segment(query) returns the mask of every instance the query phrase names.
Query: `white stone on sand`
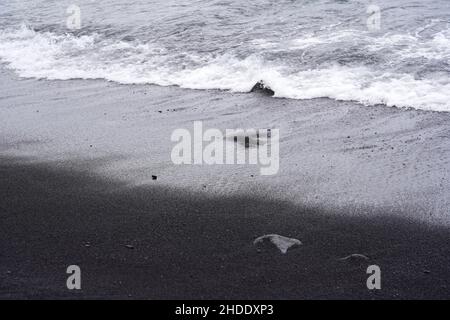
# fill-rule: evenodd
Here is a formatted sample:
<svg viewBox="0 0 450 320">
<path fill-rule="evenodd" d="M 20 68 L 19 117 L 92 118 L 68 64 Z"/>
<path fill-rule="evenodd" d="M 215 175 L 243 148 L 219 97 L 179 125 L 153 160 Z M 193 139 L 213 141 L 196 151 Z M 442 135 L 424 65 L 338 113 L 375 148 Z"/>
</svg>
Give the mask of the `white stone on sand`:
<svg viewBox="0 0 450 320">
<path fill-rule="evenodd" d="M 283 254 L 287 253 L 288 249 L 294 246 L 298 246 L 302 245 L 301 241 L 297 239 L 285 237 L 280 235 L 274 234 L 267 234 L 269 235 L 264 235 L 254 240 L 254 245 L 257 245 L 264 242 L 266 240 L 268 240 L 278 248 Z"/>
</svg>

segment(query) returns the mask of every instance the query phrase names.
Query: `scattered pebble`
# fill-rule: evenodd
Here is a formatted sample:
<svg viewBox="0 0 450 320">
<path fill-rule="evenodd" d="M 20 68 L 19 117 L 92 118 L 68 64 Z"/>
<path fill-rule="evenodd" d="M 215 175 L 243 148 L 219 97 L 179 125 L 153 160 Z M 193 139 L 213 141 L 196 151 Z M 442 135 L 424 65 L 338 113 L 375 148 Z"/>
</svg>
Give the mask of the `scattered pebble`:
<svg viewBox="0 0 450 320">
<path fill-rule="evenodd" d="M 157 176 L 156 175 L 152 175 L 152 180 L 157 180 Z"/>
<path fill-rule="evenodd" d="M 124 246 L 128 249 L 134 249 L 134 246 L 130 245 L 126 245 Z"/>
</svg>

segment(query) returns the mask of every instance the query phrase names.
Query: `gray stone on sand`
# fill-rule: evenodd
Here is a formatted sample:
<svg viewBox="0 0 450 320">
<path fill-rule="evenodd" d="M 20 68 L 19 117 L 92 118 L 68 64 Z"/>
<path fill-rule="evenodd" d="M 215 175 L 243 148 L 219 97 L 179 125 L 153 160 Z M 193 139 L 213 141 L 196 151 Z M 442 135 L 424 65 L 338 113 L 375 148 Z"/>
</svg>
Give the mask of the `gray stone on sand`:
<svg viewBox="0 0 450 320">
<path fill-rule="evenodd" d="M 352 254 L 338 260 L 342 261 L 357 262 L 359 262 L 368 261 L 369 259 L 368 257 L 362 254 Z"/>
<path fill-rule="evenodd" d="M 297 239 L 285 237 L 280 235 L 274 234 L 267 234 L 269 235 L 264 235 L 254 240 L 254 245 L 257 246 L 262 244 L 268 241 L 274 245 L 284 254 L 286 254 L 289 248 L 302 245 L 301 241 Z"/>
</svg>

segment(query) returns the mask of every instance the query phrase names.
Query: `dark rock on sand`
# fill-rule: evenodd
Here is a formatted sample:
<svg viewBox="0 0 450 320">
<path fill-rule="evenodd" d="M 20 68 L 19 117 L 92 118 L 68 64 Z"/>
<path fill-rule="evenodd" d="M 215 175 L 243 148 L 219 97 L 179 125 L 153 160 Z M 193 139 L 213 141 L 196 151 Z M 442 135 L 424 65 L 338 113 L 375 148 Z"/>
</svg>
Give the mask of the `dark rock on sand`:
<svg viewBox="0 0 450 320">
<path fill-rule="evenodd" d="M 275 92 L 268 86 L 265 84 L 263 80 L 261 80 L 254 85 L 250 92 L 253 93 L 259 93 L 270 96 L 274 96 Z"/>
</svg>

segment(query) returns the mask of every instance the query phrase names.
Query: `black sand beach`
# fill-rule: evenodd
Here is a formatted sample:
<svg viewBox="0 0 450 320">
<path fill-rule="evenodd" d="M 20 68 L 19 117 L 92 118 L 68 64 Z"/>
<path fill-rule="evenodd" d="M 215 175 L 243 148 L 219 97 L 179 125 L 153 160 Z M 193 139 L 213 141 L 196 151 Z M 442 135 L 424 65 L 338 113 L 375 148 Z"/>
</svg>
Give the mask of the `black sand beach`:
<svg viewBox="0 0 450 320">
<path fill-rule="evenodd" d="M 450 0 L 305 1 L 237 0 L 219 1 L 111 0 L 43 1 L 2 0 L 0 4 L 0 299 L 150 299 L 163 306 L 189 299 L 202 304 L 204 299 L 240 300 L 355 299 L 450 299 Z M 81 267 L 81 289 L 68 288 L 68 266 Z"/>
<path fill-rule="evenodd" d="M 267 200 L 249 197 L 212 197 L 198 193 L 189 194 L 176 188 L 163 188 L 151 186 L 129 188 L 122 183 L 91 175 L 81 170 L 56 168 L 50 164 L 30 164 L 23 159 L 1 157 L 0 168 L 1 215 L 0 234 L 0 299 L 22 298 L 107 299 L 127 298 L 134 299 L 291 299 L 307 298 L 322 299 L 350 298 L 373 299 L 447 299 L 450 293 L 450 230 L 445 227 L 430 227 L 414 221 L 386 216 L 382 209 L 370 209 L 370 218 L 346 217 L 320 210 L 293 205 L 288 202 Z M 277 249 L 257 251 L 252 242 L 257 236 L 273 232 L 301 239 L 304 245 L 283 255 Z M 82 291 L 73 292 L 66 289 L 66 267 L 77 263 L 82 269 Z M 366 288 L 366 269 L 369 264 L 378 264 L 382 271 L 382 290 L 370 291 Z M 366 254 L 371 260 L 355 264 L 338 260 L 352 253 Z"/>
<path fill-rule="evenodd" d="M 408 110 L 320 99 L 300 101 L 218 91 L 197 91 L 171 87 L 127 86 L 95 80 L 50 81 L 18 78 L 6 70 L 1 73 L 0 91 L 0 298 L 89 299 L 352 299 L 448 299 L 450 295 L 449 162 L 450 114 Z M 192 123 L 200 119 L 210 128 L 280 128 L 280 172 L 273 176 L 260 176 L 256 166 L 176 166 L 170 161 L 171 133 L 176 128 L 192 128 Z M 259 250 L 252 244 L 256 237 L 273 233 L 298 239 L 304 244 L 283 255 L 276 248 Z M 66 287 L 66 268 L 74 263 L 82 269 L 82 291 L 69 291 Z M 373 264 L 380 266 L 382 274 L 382 290 L 368 291 L 366 268 Z M 352 254 L 364 254 L 370 259 L 357 264 L 338 260 Z"/>
</svg>

